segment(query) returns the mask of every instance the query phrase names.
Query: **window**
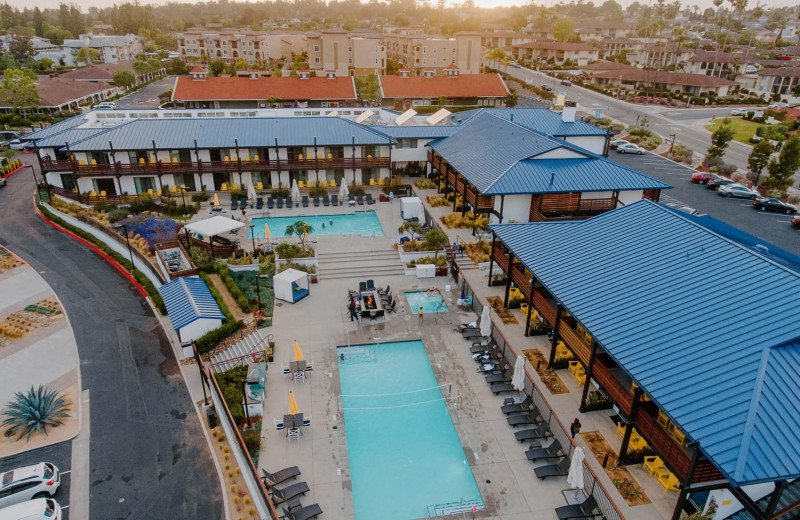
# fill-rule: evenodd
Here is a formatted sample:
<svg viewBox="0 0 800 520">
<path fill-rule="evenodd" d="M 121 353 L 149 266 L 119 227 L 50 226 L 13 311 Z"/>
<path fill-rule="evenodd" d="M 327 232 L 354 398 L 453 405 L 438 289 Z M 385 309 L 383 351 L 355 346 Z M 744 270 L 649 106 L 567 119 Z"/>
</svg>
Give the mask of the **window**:
<svg viewBox="0 0 800 520">
<path fill-rule="evenodd" d="M 426 65 L 426 58 L 422 58 L 422 65 Z"/>
<path fill-rule="evenodd" d="M 417 139 L 398 139 L 396 148 L 400 149 L 413 148 L 418 148 L 418 143 Z"/>
<path fill-rule="evenodd" d="M 314 45 L 314 52 L 319 52 L 319 47 L 318 45 Z"/>
<path fill-rule="evenodd" d="M 316 64 L 319 64 L 320 63 L 320 59 L 319 57 L 315 57 L 314 59 Z"/>
<path fill-rule="evenodd" d="M 156 191 L 156 185 L 154 177 L 134 177 L 134 182 L 137 195 L 138 194 L 148 193 L 148 190 Z"/>
<path fill-rule="evenodd" d="M 380 149 L 378 145 L 362 145 L 361 149 L 362 151 L 362 157 L 366 157 L 370 156 L 374 158 L 376 157 L 380 157 Z"/>
</svg>

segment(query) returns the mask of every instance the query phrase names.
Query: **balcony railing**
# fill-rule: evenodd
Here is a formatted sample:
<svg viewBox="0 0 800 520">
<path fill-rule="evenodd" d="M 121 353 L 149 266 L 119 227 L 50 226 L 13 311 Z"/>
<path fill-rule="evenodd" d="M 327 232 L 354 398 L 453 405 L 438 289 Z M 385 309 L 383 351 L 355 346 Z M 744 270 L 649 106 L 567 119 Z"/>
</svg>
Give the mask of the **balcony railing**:
<svg viewBox="0 0 800 520">
<path fill-rule="evenodd" d="M 555 324 L 557 312 L 553 306 L 549 303 L 539 288 L 534 290 L 533 302 L 534 306 L 539 312 L 551 325 Z"/>
<path fill-rule="evenodd" d="M 530 276 L 525 274 L 524 267 L 520 264 L 514 264 L 511 270 L 511 275 L 512 281 L 516 284 L 527 300 L 530 296 L 531 285 Z"/>
<path fill-rule="evenodd" d="M 49 158 L 42 159 L 42 166 L 44 170 L 49 171 L 72 171 L 73 166 L 71 161 L 65 160 L 53 160 Z"/>
<path fill-rule="evenodd" d="M 465 200 L 474 208 L 479 209 L 494 209 L 494 196 L 485 196 L 478 194 L 476 190 L 468 186 L 466 190 Z"/>
<path fill-rule="evenodd" d="M 500 269 L 507 273 L 508 269 L 508 249 L 498 241 L 495 244 L 494 248 L 493 259 Z"/>
<path fill-rule="evenodd" d="M 563 322 L 559 330 L 559 335 L 561 338 L 584 365 L 584 366 L 588 366 L 590 355 L 590 348 L 574 330 Z"/>
</svg>

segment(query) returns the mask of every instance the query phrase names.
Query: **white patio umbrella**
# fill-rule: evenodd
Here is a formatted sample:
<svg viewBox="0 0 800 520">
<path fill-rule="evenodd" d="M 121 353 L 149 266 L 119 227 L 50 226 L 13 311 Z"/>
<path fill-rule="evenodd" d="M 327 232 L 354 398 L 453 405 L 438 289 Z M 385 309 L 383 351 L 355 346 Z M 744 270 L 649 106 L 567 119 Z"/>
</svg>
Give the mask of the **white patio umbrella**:
<svg viewBox="0 0 800 520">
<path fill-rule="evenodd" d="M 296 202 L 300 200 L 301 196 L 296 178 L 293 182 L 291 190 L 291 196 L 292 200 Z"/>
<path fill-rule="evenodd" d="M 524 390 L 525 382 L 525 363 L 526 359 L 524 355 L 519 355 L 516 360 L 513 374 L 511 383 L 514 388 L 518 391 L 522 392 Z"/>
<path fill-rule="evenodd" d="M 256 197 L 257 199 L 257 194 L 255 188 L 251 182 L 248 186 L 248 188 L 247 192 L 248 198 L 251 202 L 251 203 L 255 203 Z"/>
<path fill-rule="evenodd" d="M 341 201 L 346 201 L 349 194 L 349 190 L 346 183 L 345 179 L 343 179 L 338 194 Z"/>
<path fill-rule="evenodd" d="M 489 305 L 484 305 L 481 316 L 480 321 L 480 332 L 482 336 L 486 337 L 490 336 L 492 331 L 490 315 L 490 311 L 491 309 Z"/>
<path fill-rule="evenodd" d="M 579 447 L 576 447 L 573 453 L 569 471 L 567 478 L 567 482 L 570 487 L 576 489 L 583 489 L 584 485 L 583 472 L 582 464 L 585 457 L 583 448 Z"/>
</svg>

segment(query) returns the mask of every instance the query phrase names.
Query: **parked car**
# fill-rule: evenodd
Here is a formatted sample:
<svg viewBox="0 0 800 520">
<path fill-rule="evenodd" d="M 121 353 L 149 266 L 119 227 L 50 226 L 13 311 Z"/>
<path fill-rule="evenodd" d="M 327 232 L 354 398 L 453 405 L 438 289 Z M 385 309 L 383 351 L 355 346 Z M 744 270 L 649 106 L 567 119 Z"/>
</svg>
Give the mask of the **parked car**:
<svg viewBox="0 0 800 520">
<path fill-rule="evenodd" d="M 546 91 L 551 92 L 553 91 L 553 87 L 551 85 L 547 84 L 543 85 L 542 84 L 541 88 Z"/>
<path fill-rule="evenodd" d="M 717 192 L 720 196 L 724 196 L 728 198 L 736 197 L 737 198 L 744 198 L 755 199 L 761 196 L 757 190 L 752 190 L 741 184 L 733 183 L 722 187 Z"/>
<path fill-rule="evenodd" d="M 791 222 L 792 226 L 796 227 L 796 228 L 800 229 L 800 216 L 796 215 L 792 218 Z"/>
<path fill-rule="evenodd" d="M 0 507 L 9 506 L 36 498 L 55 495 L 60 483 L 60 474 L 58 469 L 53 463 L 43 462 L 35 465 L 27 466 L 0 473 Z"/>
<path fill-rule="evenodd" d="M 17 133 L 12 131 L 0 131 L 0 139 L 7 140 L 5 141 L 16 139 L 20 137 L 21 136 Z"/>
<path fill-rule="evenodd" d="M 116 105 L 115 102 L 102 102 L 95 105 L 94 106 L 95 109 L 114 109 Z"/>
<path fill-rule="evenodd" d="M 733 109 L 730 111 L 730 115 L 733 116 L 744 116 L 746 115 L 746 111 L 742 109 Z"/>
<path fill-rule="evenodd" d="M 714 173 L 708 172 L 695 172 L 691 178 L 691 182 L 697 184 L 701 184 L 701 185 L 705 184 L 711 180 L 721 178 L 720 176 Z"/>
<path fill-rule="evenodd" d="M 774 211 L 789 214 L 793 214 L 797 212 L 797 207 L 791 204 L 786 203 L 776 198 L 758 198 L 753 201 L 753 207 L 761 211 Z"/>
<path fill-rule="evenodd" d="M 566 86 L 571 86 L 572 84 L 572 82 L 571 81 L 567 79 L 562 79 L 564 80 L 561 80 L 560 84 Z"/>
<path fill-rule="evenodd" d="M 14 139 L 10 141 L 9 140 L 8 147 L 14 150 L 22 150 L 24 145 L 19 139 Z"/>
<path fill-rule="evenodd" d="M 718 177 L 707 182 L 706 188 L 710 190 L 716 190 L 723 186 L 735 183 L 736 182 L 731 179 L 723 177 Z"/>
<path fill-rule="evenodd" d="M 611 141 L 608 146 L 612 149 L 616 149 L 620 146 L 627 144 L 629 144 L 629 142 L 623 139 L 619 139 L 617 140 Z"/>
<path fill-rule="evenodd" d="M 24 143 L 24 144 L 22 148 L 23 152 L 28 152 L 32 153 L 35 149 L 35 144 L 31 142 Z"/>
<path fill-rule="evenodd" d="M 623 154 L 635 154 L 642 155 L 646 152 L 644 149 L 632 143 L 629 143 L 618 146 L 617 152 Z"/>
<path fill-rule="evenodd" d="M 49 498 L 41 498 L 34 500 L 28 501 L 0 509 L 0 520 L 62 520 L 62 509 L 56 500 Z"/>
<path fill-rule="evenodd" d="M 516 61 L 512 61 L 508 64 L 513 67 L 516 68 L 520 68 L 521 67 L 519 63 Z"/>
</svg>

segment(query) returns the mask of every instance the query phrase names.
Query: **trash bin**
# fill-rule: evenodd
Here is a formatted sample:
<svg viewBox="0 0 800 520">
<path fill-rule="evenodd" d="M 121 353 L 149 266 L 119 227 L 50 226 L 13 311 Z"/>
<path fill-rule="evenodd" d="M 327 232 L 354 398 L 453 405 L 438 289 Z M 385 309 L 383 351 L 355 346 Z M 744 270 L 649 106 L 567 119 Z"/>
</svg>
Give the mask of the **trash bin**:
<svg viewBox="0 0 800 520">
<path fill-rule="evenodd" d="M 208 423 L 210 429 L 216 428 L 217 422 L 216 413 L 213 404 L 203 404 L 203 409 L 206 415 Z"/>
</svg>

